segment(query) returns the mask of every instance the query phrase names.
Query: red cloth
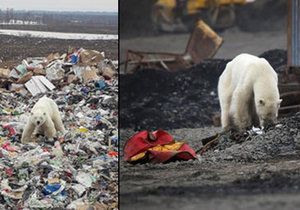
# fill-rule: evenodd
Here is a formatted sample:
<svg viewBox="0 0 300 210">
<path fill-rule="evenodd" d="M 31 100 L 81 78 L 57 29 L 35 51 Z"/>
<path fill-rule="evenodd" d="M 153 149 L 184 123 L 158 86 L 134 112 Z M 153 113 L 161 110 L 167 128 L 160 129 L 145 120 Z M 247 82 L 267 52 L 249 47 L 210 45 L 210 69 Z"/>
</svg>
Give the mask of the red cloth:
<svg viewBox="0 0 300 210">
<path fill-rule="evenodd" d="M 169 144 L 175 142 L 172 136 L 168 133 L 162 130 L 159 130 L 152 132 L 145 130 L 140 132 L 139 132 L 131 137 L 126 143 L 124 147 L 124 157 L 125 161 L 129 161 L 130 163 L 132 157 L 140 153 L 147 151 L 146 156 L 147 154 L 151 162 L 160 163 L 166 162 L 172 158 L 176 160 L 183 160 L 196 159 L 196 152 L 185 143 L 181 146 L 179 150 L 162 151 L 158 151 L 148 150 L 148 149 L 158 145 L 164 145 Z"/>
</svg>

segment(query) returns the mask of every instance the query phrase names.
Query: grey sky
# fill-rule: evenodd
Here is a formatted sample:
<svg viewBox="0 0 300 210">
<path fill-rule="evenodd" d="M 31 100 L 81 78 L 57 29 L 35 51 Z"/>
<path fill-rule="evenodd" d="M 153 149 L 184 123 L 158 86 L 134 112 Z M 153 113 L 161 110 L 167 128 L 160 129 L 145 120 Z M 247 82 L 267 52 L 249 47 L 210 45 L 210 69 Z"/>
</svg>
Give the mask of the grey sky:
<svg viewBox="0 0 300 210">
<path fill-rule="evenodd" d="M 100 11 L 117 12 L 118 10 L 118 0 L 0 0 L 0 9 L 12 8 L 16 10 L 40 10 L 61 11 Z"/>
</svg>

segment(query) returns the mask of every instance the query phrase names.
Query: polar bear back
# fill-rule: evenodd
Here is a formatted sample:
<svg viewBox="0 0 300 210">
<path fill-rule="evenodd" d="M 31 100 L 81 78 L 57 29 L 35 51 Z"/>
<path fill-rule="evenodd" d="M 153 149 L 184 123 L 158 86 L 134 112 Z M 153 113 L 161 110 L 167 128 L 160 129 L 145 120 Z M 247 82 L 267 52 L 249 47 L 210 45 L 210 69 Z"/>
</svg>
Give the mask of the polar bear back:
<svg viewBox="0 0 300 210">
<path fill-rule="evenodd" d="M 273 81 L 269 83 L 268 82 L 268 80 L 275 80 L 276 86 L 278 80 L 277 75 L 276 73 L 268 62 L 264 58 L 260 58 L 249 54 L 241 54 L 237 56 L 237 57 L 227 64 L 228 66 L 229 67 L 224 70 L 227 71 L 232 71 L 227 73 L 232 76 L 231 77 L 231 83 L 233 87 L 231 88 L 235 89 L 235 87 L 240 86 L 246 86 L 254 87 L 254 83 L 260 82 L 264 83 L 273 84 L 274 84 Z"/>
<path fill-rule="evenodd" d="M 55 102 L 51 99 L 45 96 L 41 98 L 40 98 L 37 103 L 33 106 L 32 111 L 33 112 L 42 110 L 47 112 L 45 113 L 48 114 L 49 114 L 50 118 L 51 118 L 55 117 L 53 116 L 56 112 L 58 109 L 58 108 Z"/>
</svg>

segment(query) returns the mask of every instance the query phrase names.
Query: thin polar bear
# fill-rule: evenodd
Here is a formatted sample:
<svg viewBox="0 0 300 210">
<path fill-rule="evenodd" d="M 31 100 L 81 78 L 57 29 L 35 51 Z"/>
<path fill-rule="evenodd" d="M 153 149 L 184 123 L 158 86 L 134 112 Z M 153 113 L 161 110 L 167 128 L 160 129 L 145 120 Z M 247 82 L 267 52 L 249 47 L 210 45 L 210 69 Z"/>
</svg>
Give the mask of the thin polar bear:
<svg viewBox="0 0 300 210">
<path fill-rule="evenodd" d="M 30 114 L 29 120 L 28 120 L 26 125 L 22 134 L 21 142 L 26 143 L 32 141 L 32 135 L 34 132 L 38 133 L 43 134 L 48 138 L 52 138 L 56 136 L 57 132 L 58 131 L 64 133 L 65 131 L 64 126 L 62 122 L 59 110 L 57 104 L 51 99 L 45 96 L 41 98 L 40 98 L 36 104 L 33 107 Z"/>
<path fill-rule="evenodd" d="M 221 122 L 223 130 L 228 130 L 234 128 L 241 131 L 251 127 L 252 126 L 265 126 L 269 124 L 273 124 L 276 122 L 281 101 L 277 84 L 278 84 L 278 78 L 276 73 L 267 60 L 248 54 L 240 54 L 227 64 L 224 71 L 219 78 L 218 87 L 218 93 L 221 109 Z"/>
</svg>

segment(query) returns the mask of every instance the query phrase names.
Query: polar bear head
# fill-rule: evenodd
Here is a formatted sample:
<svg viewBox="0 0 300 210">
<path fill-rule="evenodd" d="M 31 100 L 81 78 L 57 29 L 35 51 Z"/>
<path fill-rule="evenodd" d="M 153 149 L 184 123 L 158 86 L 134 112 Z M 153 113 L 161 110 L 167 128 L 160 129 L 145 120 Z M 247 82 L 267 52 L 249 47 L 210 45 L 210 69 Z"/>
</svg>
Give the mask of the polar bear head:
<svg viewBox="0 0 300 210">
<path fill-rule="evenodd" d="M 273 125 L 276 123 L 278 114 L 278 110 L 279 110 L 282 99 L 274 100 L 270 100 L 262 99 L 263 98 L 256 100 L 256 111 L 260 122 L 260 126 L 264 126 L 265 127 L 269 125 Z"/>
<path fill-rule="evenodd" d="M 33 111 L 31 112 L 30 121 L 36 126 L 40 126 L 44 124 L 46 120 L 46 112 L 41 111 L 39 110 L 35 110 L 37 111 Z"/>
</svg>

